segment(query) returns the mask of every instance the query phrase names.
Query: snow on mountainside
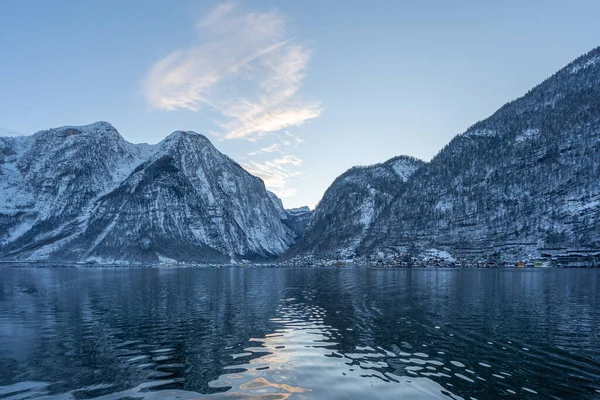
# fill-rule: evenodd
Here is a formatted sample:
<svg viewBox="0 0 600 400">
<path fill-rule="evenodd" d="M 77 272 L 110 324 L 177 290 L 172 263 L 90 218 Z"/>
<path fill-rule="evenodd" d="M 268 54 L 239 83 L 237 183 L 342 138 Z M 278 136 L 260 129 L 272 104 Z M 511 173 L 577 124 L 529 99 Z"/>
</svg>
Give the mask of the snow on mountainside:
<svg viewBox="0 0 600 400">
<path fill-rule="evenodd" d="M 284 209 L 282 201 L 272 192 L 268 191 L 268 194 L 272 202 L 276 209 L 281 220 L 289 229 L 295 239 L 299 239 L 303 235 L 311 215 L 312 211 L 306 206 L 298 208 L 288 209 Z"/>
<path fill-rule="evenodd" d="M 309 254 L 349 257 L 377 252 L 400 253 L 417 248 L 453 255 L 475 249 L 488 249 L 491 257 L 515 258 L 558 248 L 600 248 L 600 48 L 595 49 L 565 67 L 518 99 L 506 104 L 486 120 L 480 121 L 446 145 L 428 164 L 404 155 L 373 166 L 351 168 L 334 181 L 315 210 L 301 209 L 285 210 L 280 200 L 265 189 L 264 183 L 214 148 L 206 137 L 192 132 L 177 131 L 155 146 L 128 144 L 108 122 L 51 129 L 30 136 L 0 137 L 0 260 L 100 260 L 156 263 L 165 260 L 220 262 L 245 259 L 270 260 L 285 252 L 286 257 Z"/>
<path fill-rule="evenodd" d="M 309 207 L 305 206 L 297 208 L 286 209 L 287 218 L 283 221 L 294 233 L 296 241 L 301 238 L 305 232 L 313 211 Z"/>
<path fill-rule="evenodd" d="M 406 182 L 416 171 L 419 167 L 420 168 L 424 163 L 411 157 L 405 156 L 399 156 L 388 160 L 383 164 L 387 166 L 390 166 L 398 177 L 402 182 Z"/>
<path fill-rule="evenodd" d="M 193 261 L 227 261 L 240 258 L 271 259 L 286 250 L 294 242 L 294 235 L 281 220 L 261 180 L 251 175 L 232 160 L 218 151 L 204 136 L 191 132 L 176 131 L 156 146 L 127 143 L 109 123 L 99 122 L 87 126 L 58 128 L 39 132 L 30 137 L 0 138 L 0 186 L 3 190 L 0 199 L 0 259 L 59 260 L 96 260 L 158 262 L 162 259 Z"/>
<path fill-rule="evenodd" d="M 444 248 L 456 252 L 486 247 L 504 257 L 519 257 L 523 254 L 539 254 L 545 248 L 600 248 L 600 112 L 600 48 L 596 48 L 567 66 L 517 100 L 508 103 L 486 120 L 476 123 L 463 134 L 456 137 L 428 163 L 417 170 L 406 182 L 404 189 L 385 205 L 382 211 L 371 220 L 370 226 L 356 248 L 356 254 L 372 254 L 377 251 L 402 252 L 409 246 Z M 343 252 L 357 235 L 356 223 L 369 214 L 369 201 L 360 201 L 361 207 L 354 207 L 343 200 L 344 196 L 358 196 L 369 200 L 374 189 L 364 184 L 347 194 L 341 182 L 348 179 L 347 173 L 334 182 L 315 211 L 306 235 L 291 251 L 300 254 Z M 328 223 L 335 224 L 337 230 L 350 234 L 348 240 L 333 241 L 324 246 L 319 243 L 328 237 L 322 234 Z M 317 221 L 325 221 L 316 229 Z M 355 210 L 348 216 L 348 208 Z"/>
<path fill-rule="evenodd" d="M 115 186 L 119 180 L 140 163 L 144 155 L 141 149 L 125 141 L 109 123 L 100 122 L 80 127 L 63 127 L 40 132 L 28 137 L 13 138 L 18 139 L 20 146 L 10 163 L 2 169 L 11 171 L 10 178 L 4 173 L 2 183 L 6 190 L 0 201 L 1 218 L 0 242 L 2 254 L 11 257 L 18 254 L 34 258 L 43 258 L 81 229 L 83 220 L 93 200 Z"/>
<path fill-rule="evenodd" d="M 303 236 L 288 252 L 285 256 L 292 256 L 302 254 L 326 254 L 347 257 L 355 255 L 356 251 L 366 236 L 372 224 L 386 207 L 403 191 L 408 178 L 424 165 L 423 161 L 407 156 L 399 156 L 377 165 L 352 168 L 337 178 L 326 192 L 313 213 Z"/>
</svg>

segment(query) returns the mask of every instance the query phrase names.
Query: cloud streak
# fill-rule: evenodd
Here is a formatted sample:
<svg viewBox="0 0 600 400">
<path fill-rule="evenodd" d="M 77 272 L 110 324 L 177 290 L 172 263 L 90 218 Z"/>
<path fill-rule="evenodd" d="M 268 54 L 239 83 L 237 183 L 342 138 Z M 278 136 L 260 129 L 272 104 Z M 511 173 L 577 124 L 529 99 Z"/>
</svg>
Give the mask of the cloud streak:
<svg viewBox="0 0 600 400">
<path fill-rule="evenodd" d="M 254 156 L 267 153 L 271 153 L 275 152 L 279 150 L 281 146 L 279 144 L 275 143 L 270 146 L 261 148 L 259 150 L 248 153 L 249 156 Z"/>
<path fill-rule="evenodd" d="M 168 111 L 185 110 L 197 111 L 206 107 L 216 113 L 216 123 L 223 139 L 238 139 L 255 140 L 270 133 L 279 132 L 318 117 L 322 111 L 321 102 L 301 96 L 299 92 L 302 86 L 311 52 L 286 35 L 284 17 L 276 12 L 242 12 L 236 3 L 226 2 L 215 8 L 195 25 L 202 40 L 195 45 L 172 52 L 154 64 L 147 74 L 143 84 L 146 101 L 154 108 Z"/>
<path fill-rule="evenodd" d="M 284 198 L 293 196 L 296 192 L 296 188 L 288 188 L 287 185 L 288 180 L 301 174 L 299 169 L 302 165 L 302 160 L 293 155 L 283 155 L 281 157 L 261 163 L 252 161 L 243 165 L 249 172 L 263 179 L 266 185 L 280 197 Z"/>
</svg>

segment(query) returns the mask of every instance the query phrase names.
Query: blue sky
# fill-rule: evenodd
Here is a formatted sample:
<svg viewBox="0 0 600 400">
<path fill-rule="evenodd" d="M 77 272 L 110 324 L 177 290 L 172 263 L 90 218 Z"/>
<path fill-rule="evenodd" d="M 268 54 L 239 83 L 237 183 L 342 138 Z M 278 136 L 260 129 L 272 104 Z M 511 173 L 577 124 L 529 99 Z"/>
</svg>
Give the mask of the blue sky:
<svg viewBox="0 0 600 400">
<path fill-rule="evenodd" d="M 193 130 L 208 135 L 216 147 L 265 180 L 268 187 L 280 195 L 287 207 L 315 205 L 334 178 L 351 166 L 377 163 L 405 153 L 428 161 L 454 136 L 520 95 L 580 55 L 600 45 L 600 1 L 576 1 L 540 0 L 491 2 L 473 1 L 270 1 L 226 2 L 190 0 L 166 1 L 34 1 L 0 1 L 0 129 L 28 133 L 55 126 L 84 124 L 99 120 L 110 121 L 128 141 L 156 143 L 176 129 Z"/>
</svg>

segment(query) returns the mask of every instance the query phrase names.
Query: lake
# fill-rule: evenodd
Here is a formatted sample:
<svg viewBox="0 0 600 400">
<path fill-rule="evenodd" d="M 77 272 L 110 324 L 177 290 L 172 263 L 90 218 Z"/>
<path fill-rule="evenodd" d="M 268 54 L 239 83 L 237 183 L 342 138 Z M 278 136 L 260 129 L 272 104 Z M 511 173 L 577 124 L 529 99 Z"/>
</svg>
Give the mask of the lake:
<svg viewBox="0 0 600 400">
<path fill-rule="evenodd" d="M 324 399 L 390 399 L 439 399 L 543 398 L 580 399 L 600 398 L 600 269 L 399 270 L 347 269 L 343 270 L 223 268 L 219 269 L 185 268 L 4 268 L 0 268 L 0 399 L 60 398 L 69 399 L 165 398 Z"/>
</svg>

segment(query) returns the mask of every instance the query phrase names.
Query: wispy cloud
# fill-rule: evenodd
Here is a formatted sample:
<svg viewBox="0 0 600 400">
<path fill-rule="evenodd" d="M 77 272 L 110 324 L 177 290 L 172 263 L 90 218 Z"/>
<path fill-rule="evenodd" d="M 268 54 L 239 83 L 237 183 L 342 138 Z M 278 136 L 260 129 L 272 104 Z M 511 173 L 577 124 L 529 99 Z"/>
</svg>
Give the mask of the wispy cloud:
<svg viewBox="0 0 600 400">
<path fill-rule="evenodd" d="M 269 146 L 263 147 L 255 151 L 248 153 L 248 156 L 255 156 L 262 155 L 275 152 L 281 153 L 285 153 L 285 147 L 297 148 L 299 144 L 303 143 L 304 141 L 295 135 L 287 131 L 284 132 L 285 135 L 274 143 Z"/>
<path fill-rule="evenodd" d="M 275 143 L 270 146 L 261 148 L 259 150 L 248 153 L 249 156 L 254 156 L 267 153 L 271 153 L 275 152 L 279 150 L 281 146 L 279 144 Z"/>
<path fill-rule="evenodd" d="M 261 177 L 267 186 L 280 197 L 288 197 L 292 196 L 296 193 L 296 189 L 287 187 L 288 180 L 301 174 L 299 169 L 302 165 L 302 160 L 293 155 L 285 155 L 262 163 L 252 161 L 243 165 L 249 172 L 257 176 Z"/>
<path fill-rule="evenodd" d="M 243 12 L 236 3 L 228 2 L 218 6 L 197 23 L 196 27 L 202 40 L 195 45 L 172 52 L 153 65 L 144 80 L 144 88 L 147 102 L 153 107 L 167 111 L 184 110 L 194 111 L 207 107 L 217 113 L 217 122 L 223 138 L 255 140 L 269 133 L 282 131 L 319 116 L 323 110 L 320 102 L 302 97 L 298 92 L 302 86 L 311 52 L 285 33 L 285 18 L 275 11 L 263 12 Z"/>
<path fill-rule="evenodd" d="M 296 188 L 288 188 L 289 180 L 301 174 L 302 160 L 294 155 L 286 154 L 290 150 L 296 148 L 304 141 L 286 130 L 283 136 L 269 146 L 260 148 L 247 154 L 250 157 L 261 159 L 263 162 L 252 161 L 244 165 L 248 171 L 262 178 L 269 189 L 276 193 L 280 197 L 292 197 L 296 192 Z"/>
<path fill-rule="evenodd" d="M 284 140 L 283 143 L 285 145 L 296 145 L 304 142 L 304 140 L 299 138 L 299 137 L 287 131 L 286 130 L 285 135 L 289 138 L 288 140 Z"/>
</svg>

